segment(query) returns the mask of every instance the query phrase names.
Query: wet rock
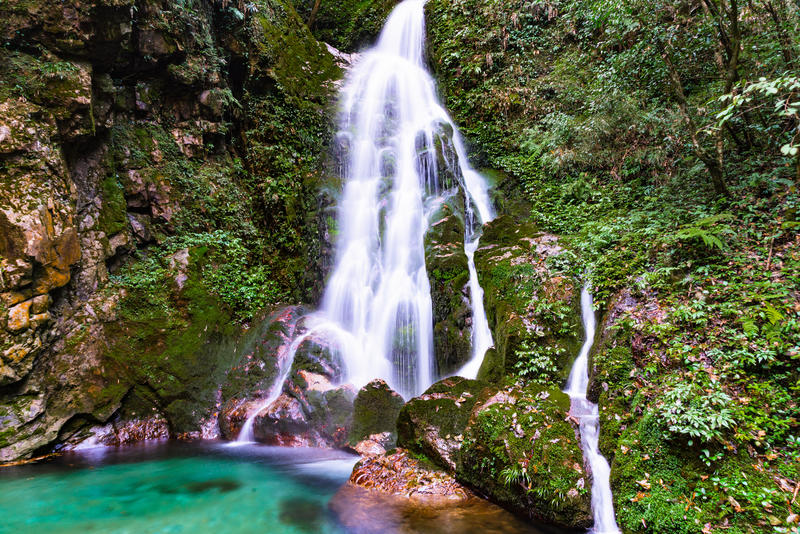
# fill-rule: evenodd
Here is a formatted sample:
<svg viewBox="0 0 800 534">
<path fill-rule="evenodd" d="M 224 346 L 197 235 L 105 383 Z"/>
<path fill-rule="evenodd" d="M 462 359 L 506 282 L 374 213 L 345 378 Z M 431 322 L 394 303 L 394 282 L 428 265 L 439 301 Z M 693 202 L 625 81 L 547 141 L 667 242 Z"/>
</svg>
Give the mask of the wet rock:
<svg viewBox="0 0 800 534">
<path fill-rule="evenodd" d="M 419 461 L 411 457 L 407 451 L 399 449 L 390 455 L 364 458 L 356 464 L 349 480 L 349 484 L 391 495 L 402 496 L 411 499 L 432 502 L 444 500 L 454 502 L 465 500 L 471 497 L 472 493 L 460 484 L 446 472 L 421 465 Z"/>
<path fill-rule="evenodd" d="M 397 421 L 398 445 L 414 453 L 424 455 L 437 465 L 451 471 L 455 470 L 465 431 L 474 405 L 487 394 L 485 384 L 475 380 L 468 380 L 461 377 L 452 377 L 441 381 L 433 385 L 422 395 L 411 400 L 402 408 Z"/>
<path fill-rule="evenodd" d="M 404 404 L 402 397 L 394 391 L 382 379 L 376 379 L 359 390 L 354 402 L 353 426 L 349 438 L 350 443 L 354 445 L 365 440 L 377 441 L 370 436 L 377 435 L 386 435 L 386 438 L 381 439 L 379 446 L 387 449 L 393 447 L 396 440 L 396 422 L 399 414 Z"/>
<path fill-rule="evenodd" d="M 296 306 L 289 306 L 276 311 L 262 323 L 251 330 L 242 347 L 243 356 L 238 365 L 229 370 L 221 389 L 221 409 L 219 419 L 219 430 L 225 439 L 236 439 L 245 420 L 257 407 L 263 404 L 263 399 L 269 396 L 280 373 L 281 368 L 289 357 L 288 350 L 292 342 L 297 322 L 304 312 L 303 308 Z"/>
<path fill-rule="evenodd" d="M 475 258 L 480 282 L 484 290 L 486 311 L 490 327 L 494 335 L 495 351 L 484 358 L 484 363 L 478 375 L 480 379 L 497 381 L 507 374 L 526 373 L 528 355 L 534 350 L 547 358 L 547 368 L 535 378 L 557 385 L 563 383 L 568 375 L 572 360 L 580 347 L 580 293 L 577 280 L 553 272 L 550 260 L 563 254 L 564 250 L 556 236 L 539 231 L 530 223 L 521 223 L 504 214 L 486 225 Z"/>
<path fill-rule="evenodd" d="M 429 275 L 433 308 L 434 330 L 434 353 L 436 357 L 437 373 L 441 376 L 446 376 L 455 372 L 471 358 L 471 335 L 472 313 L 469 298 L 469 275 L 467 259 L 464 249 L 465 228 L 464 223 L 464 202 L 461 192 L 452 195 L 439 209 L 433 217 L 425 237 L 426 268 Z"/>
<path fill-rule="evenodd" d="M 392 432 L 384 432 L 379 434 L 373 434 L 352 446 L 352 449 L 361 456 L 376 456 L 385 454 L 387 450 L 393 447 L 396 439 Z"/>
<path fill-rule="evenodd" d="M 536 385 L 512 385 L 475 404 L 465 432 L 456 470 L 456 478 L 502 506 L 529 517 L 570 528 L 588 528 L 592 523 L 590 495 L 591 477 L 584 467 L 583 457 L 575 427 L 568 419 L 570 405 L 568 397 L 558 389 L 550 389 Z"/>
</svg>

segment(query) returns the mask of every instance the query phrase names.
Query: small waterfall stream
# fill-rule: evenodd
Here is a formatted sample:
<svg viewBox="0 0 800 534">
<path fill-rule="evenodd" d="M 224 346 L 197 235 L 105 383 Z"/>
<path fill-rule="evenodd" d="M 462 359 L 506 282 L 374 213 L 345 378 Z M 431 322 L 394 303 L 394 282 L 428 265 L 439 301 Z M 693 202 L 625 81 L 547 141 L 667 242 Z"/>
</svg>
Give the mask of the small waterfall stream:
<svg viewBox="0 0 800 534">
<path fill-rule="evenodd" d="M 616 523 L 613 505 L 613 500 L 610 484 L 610 466 L 599 450 L 599 410 L 597 405 L 589 401 L 586 396 L 589 385 L 588 364 L 588 357 L 594 341 L 596 326 L 592 297 L 586 286 L 581 291 L 581 304 L 582 320 L 585 333 L 585 341 L 573 366 L 568 379 L 565 392 L 571 399 L 571 415 L 578 419 L 583 453 L 592 471 L 592 507 L 594 518 L 594 526 L 591 532 L 595 534 L 617 534 L 621 532 Z"/>
</svg>

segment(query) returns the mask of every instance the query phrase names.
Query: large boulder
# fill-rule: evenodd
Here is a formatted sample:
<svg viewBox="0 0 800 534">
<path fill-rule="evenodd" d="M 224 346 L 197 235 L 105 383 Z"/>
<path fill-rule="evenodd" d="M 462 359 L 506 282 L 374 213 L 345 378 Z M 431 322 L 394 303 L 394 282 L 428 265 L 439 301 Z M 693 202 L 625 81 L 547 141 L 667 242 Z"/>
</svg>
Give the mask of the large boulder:
<svg viewBox="0 0 800 534">
<path fill-rule="evenodd" d="M 550 389 L 537 385 L 513 385 L 476 404 L 464 434 L 456 469 L 457 479 L 509 509 L 532 518 L 571 528 L 588 528 L 592 523 L 590 491 L 591 483 L 590 475 L 585 468 L 576 427 L 568 418 L 570 399 L 558 389 Z"/>
<path fill-rule="evenodd" d="M 352 385 L 342 383 L 344 369 L 336 344 L 322 335 L 304 330 L 306 326 L 299 326 L 295 331 L 295 340 L 288 346 L 282 368 L 291 365 L 287 373 L 283 371 L 275 379 L 285 378 L 282 384 L 276 384 L 272 387 L 281 387 L 281 393 L 267 408 L 260 403 L 251 402 L 249 407 L 262 408 L 254 420 L 253 430 L 255 439 L 268 444 L 292 446 L 339 447 L 347 446 L 353 423 L 353 415 L 356 390 Z"/>
<path fill-rule="evenodd" d="M 350 443 L 354 446 L 363 441 L 369 439 L 373 436 L 380 435 L 381 446 L 391 448 L 396 443 L 396 422 L 400 412 L 404 405 L 404 400 L 399 394 L 390 388 L 386 382 L 377 378 L 359 390 L 354 402 L 353 426 L 350 435 Z M 381 436 L 388 433 L 386 437 Z"/>
<path fill-rule="evenodd" d="M 456 467 L 464 433 L 474 405 L 485 393 L 486 385 L 478 381 L 465 379 L 461 377 L 451 377 L 432 385 L 423 395 L 410 400 L 402 409 L 397 420 L 398 445 L 414 453 L 425 456 L 435 464 L 452 472 Z"/>
<path fill-rule="evenodd" d="M 342 447 L 347 444 L 347 440 L 352 424 L 353 403 L 356 393 L 353 387 L 349 385 L 335 387 L 321 376 L 308 373 L 306 389 L 282 394 L 254 419 L 254 436 L 257 441 L 273 445 L 323 447 Z"/>
</svg>

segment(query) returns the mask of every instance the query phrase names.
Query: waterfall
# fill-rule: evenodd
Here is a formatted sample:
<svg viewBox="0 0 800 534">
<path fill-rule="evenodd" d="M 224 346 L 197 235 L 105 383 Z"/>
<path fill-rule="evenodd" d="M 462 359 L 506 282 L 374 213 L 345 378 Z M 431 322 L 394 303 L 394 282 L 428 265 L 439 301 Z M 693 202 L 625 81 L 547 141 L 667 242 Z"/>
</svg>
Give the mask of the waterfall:
<svg viewBox="0 0 800 534">
<path fill-rule="evenodd" d="M 586 286 L 581 291 L 581 302 L 582 320 L 585 333 L 585 340 L 568 378 L 565 392 L 571 399 L 571 415 L 578 419 L 583 453 L 592 471 L 592 507 L 594 518 L 594 526 L 592 530 L 593 534 L 617 534 L 621 532 L 616 523 L 613 505 L 613 500 L 610 484 L 610 466 L 599 450 L 599 410 L 597 405 L 587 400 L 586 396 L 589 384 L 588 365 L 588 356 L 594 340 L 596 325 L 592 297 Z"/>
<path fill-rule="evenodd" d="M 338 349 L 346 368 L 346 379 L 358 388 L 375 378 L 382 378 L 406 398 L 423 392 L 435 379 L 432 300 L 425 262 L 424 238 L 428 227 L 428 204 L 461 190 L 465 200 L 465 251 L 469 259 L 470 286 L 473 308 L 473 361 L 478 361 L 492 343 L 473 260 L 481 225 L 493 218 L 485 179 L 468 164 L 464 144 L 450 117 L 437 98 L 435 84 L 424 63 L 424 0 L 404 0 L 391 13 L 374 47 L 364 53 L 350 74 L 342 91 L 342 107 L 337 138 L 344 186 L 337 213 L 338 235 L 335 264 L 314 320 L 320 329 L 338 333 L 336 337 L 348 341 Z"/>
<path fill-rule="evenodd" d="M 249 414 L 238 435 L 234 443 L 241 444 L 254 442 L 255 438 L 253 428 L 256 417 L 278 399 L 282 392 L 284 384 L 291 370 L 295 355 L 300 344 L 307 339 L 309 334 L 296 338 L 290 345 L 284 356 L 279 358 L 281 365 L 275 380 L 271 386 L 268 396 L 261 400 L 256 408 Z"/>
</svg>

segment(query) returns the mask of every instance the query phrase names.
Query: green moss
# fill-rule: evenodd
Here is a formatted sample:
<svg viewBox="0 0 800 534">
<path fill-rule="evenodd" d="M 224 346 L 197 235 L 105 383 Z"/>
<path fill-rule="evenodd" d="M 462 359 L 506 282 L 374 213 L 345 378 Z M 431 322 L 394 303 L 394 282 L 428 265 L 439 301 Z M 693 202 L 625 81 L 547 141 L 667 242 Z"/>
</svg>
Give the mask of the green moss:
<svg viewBox="0 0 800 534">
<path fill-rule="evenodd" d="M 353 407 L 353 425 L 349 439 L 351 444 L 355 444 L 371 435 L 387 432 L 391 433 L 390 446 L 393 446 L 396 439 L 396 423 L 399 414 L 404 405 L 404 401 L 400 395 L 390 389 L 386 383 L 380 380 L 374 380 L 361 389 L 355 399 Z"/>
<path fill-rule="evenodd" d="M 452 377 L 435 383 L 421 396 L 410 400 L 401 410 L 397 419 L 398 446 L 427 457 L 430 461 L 446 469 L 454 469 L 461 444 L 460 440 L 467 426 L 472 408 L 484 396 L 485 384 L 475 380 L 468 380 L 461 377 Z"/>
<path fill-rule="evenodd" d="M 168 420 L 173 431 L 178 433 L 196 430 L 199 420 L 210 412 L 215 403 L 216 390 L 226 372 L 241 356 L 229 348 L 238 333 L 231 322 L 231 311 L 204 286 L 201 276 L 208 249 L 196 248 L 191 251 L 188 277 L 182 290 L 160 278 L 153 284 L 130 288 L 119 309 L 120 321 L 108 326 L 109 346 L 105 359 L 134 391 L 138 397 L 149 400 Z M 114 386 L 100 395 L 110 396 L 119 389 Z"/>
<path fill-rule="evenodd" d="M 560 390 L 531 385 L 523 389 L 513 388 L 496 402 L 477 412 L 466 431 L 456 474 L 459 479 L 487 494 L 494 500 L 515 511 L 562 525 L 585 526 L 591 523 L 591 513 L 588 496 L 589 476 L 584 472 L 582 455 L 574 428 L 565 420 L 570 401 Z"/>
<path fill-rule="evenodd" d="M 321 41 L 326 42 L 341 50 L 348 52 L 356 51 L 368 44 L 378 35 L 391 9 L 397 4 L 398 0 L 345 0 L 338 2 L 322 2 L 312 29 L 315 37 Z M 310 0 L 292 0 L 295 6 L 304 19 L 308 20 L 314 1 Z"/>
<path fill-rule="evenodd" d="M 98 222 L 100 229 L 104 231 L 106 235 L 111 236 L 124 230 L 127 228 L 126 204 L 122 188 L 116 178 L 112 176 L 108 176 L 101 182 L 100 187 L 102 198 L 102 206 Z"/>
</svg>

